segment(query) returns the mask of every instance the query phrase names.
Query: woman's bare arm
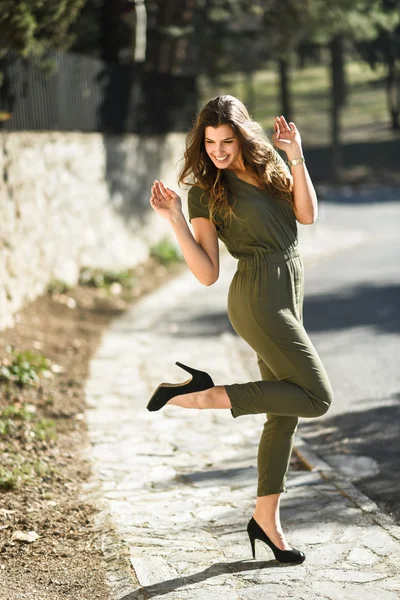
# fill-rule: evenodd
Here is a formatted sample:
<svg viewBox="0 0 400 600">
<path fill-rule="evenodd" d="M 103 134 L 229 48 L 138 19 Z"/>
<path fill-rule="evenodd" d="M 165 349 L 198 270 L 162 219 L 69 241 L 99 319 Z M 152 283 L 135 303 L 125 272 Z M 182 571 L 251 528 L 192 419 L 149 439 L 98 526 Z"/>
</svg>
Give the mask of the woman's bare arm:
<svg viewBox="0 0 400 600">
<path fill-rule="evenodd" d="M 192 224 L 194 232 L 194 237 L 182 211 L 181 200 L 175 192 L 164 186 L 162 182 L 154 181 L 150 203 L 154 210 L 169 221 L 173 229 L 185 260 L 189 268 L 198 280 L 204 285 L 208 286 L 213 284 L 219 278 L 219 254 L 218 237 L 215 228 L 209 220 L 203 217 L 192 218 Z"/>
<path fill-rule="evenodd" d="M 294 211 L 297 221 L 303 224 L 310 224 L 314 223 L 318 215 L 318 205 L 316 193 L 307 169 L 305 163 L 300 163 L 292 166 L 293 188 Z M 295 156 L 301 156 L 300 153 Z"/>
<path fill-rule="evenodd" d="M 318 205 L 316 193 L 307 169 L 304 162 L 292 166 L 291 174 L 293 181 L 293 189 L 294 211 L 297 220 L 303 224 L 310 224 L 314 223 L 318 215 Z M 272 138 L 276 146 L 280 149 L 286 152 L 289 161 L 303 156 L 300 134 L 296 126 L 292 121 L 288 124 L 283 116 L 276 118 L 274 126 L 275 132 Z"/>
</svg>

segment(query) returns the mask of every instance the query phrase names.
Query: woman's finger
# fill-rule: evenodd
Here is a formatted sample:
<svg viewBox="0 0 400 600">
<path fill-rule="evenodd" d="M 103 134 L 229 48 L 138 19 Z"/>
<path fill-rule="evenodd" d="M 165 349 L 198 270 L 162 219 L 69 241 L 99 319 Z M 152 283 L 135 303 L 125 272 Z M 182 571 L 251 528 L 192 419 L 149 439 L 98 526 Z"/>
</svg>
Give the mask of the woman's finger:
<svg viewBox="0 0 400 600">
<path fill-rule="evenodd" d="M 163 188 L 162 183 L 163 182 L 157 181 L 157 194 L 160 198 L 164 199 L 166 198 L 165 191 Z"/>
<path fill-rule="evenodd" d="M 175 191 L 167 187 L 166 190 L 169 195 L 170 199 L 171 198 L 177 197 L 177 195 Z"/>
<path fill-rule="evenodd" d="M 282 126 L 285 130 L 290 131 L 290 128 L 284 116 L 282 115 L 281 114 L 280 121 Z"/>
<path fill-rule="evenodd" d="M 159 180 L 159 186 L 161 191 L 165 196 L 166 188 L 163 182 L 161 181 L 163 180 Z"/>
<path fill-rule="evenodd" d="M 297 128 L 294 122 L 289 122 L 290 128 L 291 126 L 292 131 L 297 131 Z"/>
</svg>

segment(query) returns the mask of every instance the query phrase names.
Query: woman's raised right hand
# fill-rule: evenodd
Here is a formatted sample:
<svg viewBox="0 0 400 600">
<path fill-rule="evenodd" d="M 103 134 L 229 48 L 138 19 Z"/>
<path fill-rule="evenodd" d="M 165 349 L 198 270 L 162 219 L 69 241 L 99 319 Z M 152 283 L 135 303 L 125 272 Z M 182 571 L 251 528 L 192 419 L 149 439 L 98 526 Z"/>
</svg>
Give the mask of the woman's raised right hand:
<svg viewBox="0 0 400 600">
<path fill-rule="evenodd" d="M 180 197 L 172 190 L 164 185 L 161 180 L 155 180 L 151 190 L 150 204 L 156 212 L 168 220 L 172 218 L 174 215 L 182 212 L 182 205 Z"/>
</svg>

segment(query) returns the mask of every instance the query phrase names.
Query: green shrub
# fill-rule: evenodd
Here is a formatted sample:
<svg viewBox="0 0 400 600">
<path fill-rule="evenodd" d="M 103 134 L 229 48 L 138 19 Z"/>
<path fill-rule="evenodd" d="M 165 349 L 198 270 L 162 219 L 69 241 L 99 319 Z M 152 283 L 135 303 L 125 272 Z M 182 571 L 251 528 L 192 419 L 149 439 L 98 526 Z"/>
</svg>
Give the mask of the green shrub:
<svg viewBox="0 0 400 600">
<path fill-rule="evenodd" d="M 169 240 L 165 238 L 156 244 L 151 247 L 150 252 L 150 256 L 155 259 L 163 265 L 168 265 L 172 263 L 181 261 L 182 258 L 177 249 Z"/>
<path fill-rule="evenodd" d="M 32 418 L 32 413 L 27 410 L 27 406 L 25 404 L 21 406 L 9 405 L 0 410 L 0 437 L 8 436 L 13 434 L 16 429 L 17 425 L 16 421 L 25 421 Z"/>
<path fill-rule="evenodd" d="M 62 294 L 64 294 L 71 289 L 71 286 L 65 282 L 61 280 L 57 279 L 52 279 L 49 283 L 47 287 L 47 289 L 48 293 L 53 294 L 57 293 Z"/>
<path fill-rule="evenodd" d="M 55 428 L 55 424 L 53 420 L 45 418 L 43 418 L 33 425 L 32 430 L 37 438 L 43 441 L 48 440 L 54 439 L 56 437 Z"/>
<path fill-rule="evenodd" d="M 41 374 L 45 371 L 49 371 L 50 363 L 46 357 L 40 353 L 29 350 L 21 352 L 13 348 L 9 349 L 12 359 L 10 364 L 4 364 L 0 365 L 0 382 L 12 382 L 21 387 L 37 383 Z"/>
<path fill-rule="evenodd" d="M 118 283 L 126 288 L 133 288 L 135 281 L 135 277 L 132 270 L 116 271 L 110 271 L 99 269 L 94 269 L 87 267 L 81 269 L 79 280 L 79 284 L 91 287 L 109 289 L 113 284 Z"/>
</svg>

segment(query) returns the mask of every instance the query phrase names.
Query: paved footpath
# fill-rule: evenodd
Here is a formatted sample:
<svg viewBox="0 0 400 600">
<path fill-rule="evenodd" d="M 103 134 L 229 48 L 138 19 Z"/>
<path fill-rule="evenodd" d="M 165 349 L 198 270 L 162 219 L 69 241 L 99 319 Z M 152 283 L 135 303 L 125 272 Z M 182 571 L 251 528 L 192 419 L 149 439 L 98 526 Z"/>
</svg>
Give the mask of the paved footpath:
<svg viewBox="0 0 400 600">
<path fill-rule="evenodd" d="M 301 565 L 282 565 L 274 560 L 271 552 L 257 541 L 257 558 L 253 561 L 245 527 L 253 511 L 256 489 L 256 452 L 264 419 L 262 415 L 232 419 L 229 411 L 193 411 L 171 407 L 152 414 L 145 409 L 148 398 L 161 381 L 183 381 L 190 377 L 173 363 L 179 361 L 210 372 L 216 384 L 250 381 L 254 376 L 255 363 L 248 365 L 239 339 L 231 329 L 226 312 L 227 291 L 235 269 L 235 261 L 223 254 L 220 280 L 211 287 L 202 286 L 189 271 L 131 307 L 106 333 L 91 366 L 91 376 L 87 386 L 87 414 L 91 444 L 88 454 L 93 463 L 93 475 L 84 495 L 102 507 L 98 520 L 99 530 L 104 529 L 102 544 L 108 567 L 111 600 L 135 600 L 153 598 L 168 600 L 241 600 L 289 598 L 293 600 L 395 600 L 400 598 L 400 530 L 374 504 L 317 457 L 301 439 L 297 438 L 297 451 L 311 470 L 289 472 L 288 489 L 282 500 L 282 519 L 290 544 L 306 551 L 306 561 Z M 346 237 L 319 228 L 315 234 L 304 237 L 303 250 L 306 263 L 360 240 L 359 232 L 348 232 Z"/>
</svg>

